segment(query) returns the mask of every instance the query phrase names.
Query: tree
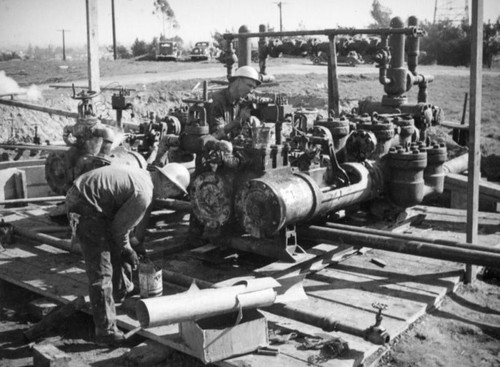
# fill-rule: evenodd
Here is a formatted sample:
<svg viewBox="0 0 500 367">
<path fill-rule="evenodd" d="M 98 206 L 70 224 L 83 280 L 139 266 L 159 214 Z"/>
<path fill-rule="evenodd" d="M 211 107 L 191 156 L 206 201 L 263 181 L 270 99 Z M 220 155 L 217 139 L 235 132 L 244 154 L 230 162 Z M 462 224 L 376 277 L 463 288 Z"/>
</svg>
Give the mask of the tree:
<svg viewBox="0 0 500 367">
<path fill-rule="evenodd" d="M 390 24 L 392 11 L 388 7 L 382 6 L 379 0 L 374 0 L 372 4 L 372 9 L 370 13 L 375 22 L 369 25 L 369 28 L 373 29 L 378 28 L 388 28 Z"/>
<path fill-rule="evenodd" d="M 133 57 L 134 56 L 135 57 L 147 54 L 148 52 L 148 47 L 145 41 L 141 40 L 138 40 L 136 37 L 136 39 L 131 47 Z"/>
<path fill-rule="evenodd" d="M 426 52 L 426 57 L 421 59 L 421 63 L 436 63 L 440 65 L 463 66 L 468 66 L 470 63 L 470 50 L 471 46 L 470 33 L 470 26 L 465 21 L 460 25 L 454 25 L 453 20 L 445 19 L 437 22 L 433 24 L 428 22 L 424 23 L 422 27 L 426 32 L 428 36 L 421 38 L 421 50 Z"/>
<path fill-rule="evenodd" d="M 163 37 L 167 38 L 165 26 L 166 24 L 169 26 L 169 30 L 173 28 L 180 28 L 178 23 L 174 12 L 167 0 L 154 0 L 154 5 L 155 9 L 152 14 L 160 14 L 162 18 L 163 24 Z"/>
</svg>

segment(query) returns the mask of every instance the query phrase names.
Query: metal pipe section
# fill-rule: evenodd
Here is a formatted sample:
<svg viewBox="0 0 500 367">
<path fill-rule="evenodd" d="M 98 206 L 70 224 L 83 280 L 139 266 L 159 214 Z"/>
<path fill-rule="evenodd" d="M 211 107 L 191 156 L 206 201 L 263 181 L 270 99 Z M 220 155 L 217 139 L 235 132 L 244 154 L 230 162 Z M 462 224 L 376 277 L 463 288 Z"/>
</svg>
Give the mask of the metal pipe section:
<svg viewBox="0 0 500 367">
<path fill-rule="evenodd" d="M 381 230 L 363 227 L 360 227 L 343 224 L 328 222 L 325 226 L 334 230 L 341 230 L 352 231 L 358 233 L 362 233 L 370 235 L 377 235 L 410 241 L 416 241 L 432 243 L 445 246 L 449 246 L 453 248 L 459 247 L 466 249 L 481 251 L 491 252 L 500 254 L 500 247 L 492 247 L 475 244 L 432 238 L 423 238 L 406 234 L 390 232 Z"/>
<path fill-rule="evenodd" d="M 309 174 L 302 172 L 296 172 L 291 175 L 275 175 L 251 180 L 237 193 L 236 202 L 236 215 L 245 231 L 258 239 L 274 235 L 286 225 L 306 221 L 320 215 L 371 199 L 382 189 L 383 181 L 380 174 L 373 174 L 363 165 L 359 163 L 345 163 L 343 166 L 354 183 L 348 186 L 342 187 L 328 186 L 320 187 Z M 373 166 L 372 171 L 379 172 L 378 166 Z"/>
<path fill-rule="evenodd" d="M 232 39 L 240 37 L 250 38 L 255 37 L 288 37 L 301 36 L 324 35 L 329 36 L 344 35 L 348 35 L 352 36 L 364 34 L 369 35 L 382 35 L 398 34 L 420 36 L 424 35 L 424 31 L 422 29 L 415 27 L 409 27 L 396 29 L 391 28 L 369 29 L 330 29 L 306 31 L 294 31 L 272 32 L 249 32 L 244 34 L 234 33 L 226 33 L 222 36 L 226 39 Z"/>
<path fill-rule="evenodd" d="M 407 36 L 407 54 L 408 58 L 407 63 L 409 71 L 414 75 L 416 75 L 416 68 L 418 64 L 418 60 L 420 43 L 419 37 L 411 36 Z M 410 16 L 408 19 L 408 25 L 411 27 L 418 27 L 418 19 L 414 16 Z"/>
<path fill-rule="evenodd" d="M 334 314 L 322 314 L 313 312 L 309 309 L 305 309 L 295 306 L 292 304 L 277 304 L 267 308 L 266 311 L 293 319 L 310 325 L 316 326 L 328 332 L 336 331 L 337 332 L 343 332 L 363 338 L 375 344 L 382 345 L 390 341 L 390 336 L 383 328 L 370 327 L 363 329 L 356 326 L 343 323 L 337 320 Z"/>
<path fill-rule="evenodd" d="M 38 105 L 31 104 L 23 102 L 16 101 L 3 99 L 0 98 L 0 104 L 16 107 L 25 108 L 33 110 L 47 113 L 66 117 L 71 118 L 78 118 L 78 113 L 61 110 L 47 107 Z"/>
<path fill-rule="evenodd" d="M 462 155 L 454 158 L 444 163 L 443 168 L 444 173 L 460 173 L 466 171 L 468 168 L 468 161 L 469 157 L 468 153 L 466 153 Z"/>
<path fill-rule="evenodd" d="M 387 71 L 387 77 L 392 82 L 384 84 L 384 89 L 388 96 L 400 96 L 410 89 L 411 85 L 407 85 L 407 71 L 404 67 L 404 58 L 405 36 L 404 34 L 391 34 L 389 41 L 389 47 L 391 54 L 389 67 Z M 403 29 L 404 24 L 401 18 L 396 17 L 391 20 L 391 29 Z"/>
<path fill-rule="evenodd" d="M 14 234 L 17 236 L 52 246 L 70 252 L 80 254 L 81 250 L 76 242 L 66 239 L 61 239 L 57 237 L 53 236 L 47 234 L 34 232 L 28 229 L 15 226 L 14 229 Z"/>
<path fill-rule="evenodd" d="M 475 265 L 494 267 L 500 267 L 500 254 L 495 252 L 474 250 L 458 245 L 454 248 L 450 246 L 420 241 L 408 240 L 373 234 L 357 233 L 345 230 L 334 229 L 318 226 L 310 226 L 306 227 L 299 227 L 297 231 L 299 237 L 310 239 L 317 241 L 336 242 L 341 240 L 345 243 L 355 246 L 372 248 L 387 251 L 403 253 L 424 257 Z"/>
<path fill-rule="evenodd" d="M 239 28 L 238 39 L 238 67 L 252 64 L 251 63 L 251 43 L 248 37 L 245 37 L 245 34 L 249 33 L 249 30 L 247 26 L 244 25 Z"/>
</svg>

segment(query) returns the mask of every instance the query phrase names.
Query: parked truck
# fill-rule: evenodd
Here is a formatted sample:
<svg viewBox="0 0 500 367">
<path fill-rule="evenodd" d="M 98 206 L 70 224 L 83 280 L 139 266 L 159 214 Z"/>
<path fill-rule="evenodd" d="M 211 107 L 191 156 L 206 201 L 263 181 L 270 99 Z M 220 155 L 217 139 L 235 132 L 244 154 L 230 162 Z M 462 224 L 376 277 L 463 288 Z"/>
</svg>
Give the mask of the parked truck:
<svg viewBox="0 0 500 367">
<path fill-rule="evenodd" d="M 176 41 L 160 41 L 158 45 L 158 51 L 156 57 L 156 61 L 178 61 L 181 55 L 181 51 Z"/>
</svg>

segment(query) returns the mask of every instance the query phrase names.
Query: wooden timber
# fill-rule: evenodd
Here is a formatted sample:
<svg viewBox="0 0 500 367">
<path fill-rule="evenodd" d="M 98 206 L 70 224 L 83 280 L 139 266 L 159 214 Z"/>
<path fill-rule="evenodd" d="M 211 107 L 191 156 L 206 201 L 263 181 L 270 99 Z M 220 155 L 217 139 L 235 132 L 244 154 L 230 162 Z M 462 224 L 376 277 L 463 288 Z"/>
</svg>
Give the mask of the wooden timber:
<svg viewBox="0 0 500 367">
<path fill-rule="evenodd" d="M 418 318 L 439 305 L 445 294 L 454 290 L 464 274 L 463 265 L 454 263 L 368 249 L 364 256 L 356 256 L 354 252 L 341 244 L 320 244 L 309 250 L 303 262 L 299 264 L 282 263 L 215 248 L 189 250 L 180 246 L 187 231 L 187 216 L 175 224 L 161 218 L 169 214 L 156 215 L 156 230 L 150 231 L 148 241 L 148 252 L 165 271 L 189 278 L 202 278 L 208 285 L 237 277 L 283 276 L 287 274 L 308 273 L 304 285 L 309 299 L 300 302 L 300 306 L 314 311 L 338 315 L 338 321 L 361 328 L 367 328 L 374 324 L 376 311 L 371 305 L 377 301 L 388 305 L 382 324 L 393 339 L 402 333 Z M 62 303 L 67 303 L 87 294 L 87 282 L 83 262 L 80 256 L 37 241 L 19 238 L 0 255 L 0 278 Z M 328 335 L 340 336 L 349 343 L 351 351 L 343 358 L 323 362 L 321 366 L 368 366 L 388 350 L 387 346 L 375 345 L 352 335 L 335 332 L 327 333 L 318 328 L 263 309 L 272 333 L 298 332 L 301 336 Z M 406 226 L 404 230 L 423 237 L 450 238 L 450 227 L 457 240 L 464 241 L 465 211 L 419 206 L 412 209 L 419 219 L 424 214 L 426 219 L 417 224 Z M 218 362 L 218 366 L 307 366 L 311 356 L 318 355 L 318 351 L 299 350 L 300 338 L 278 346 L 281 352 L 275 357 L 256 354 L 243 355 Z M 52 207 L 2 209 L 2 216 L 16 226 L 31 228 L 48 228 L 52 225 L 47 214 Z M 180 337 L 177 324 L 140 330 L 139 334 L 162 345 L 194 355 Z M 139 325 L 130 309 L 138 299 L 130 299 L 125 310 L 125 304 L 118 309 L 118 326 L 132 331 Z M 178 293 L 186 287 L 177 281 L 164 278 L 164 294 Z M 479 212 L 480 225 L 497 225 L 500 214 Z M 482 244 L 495 244 L 499 242 L 500 234 L 480 234 Z M 383 269 L 370 261 L 373 257 L 387 264 Z"/>
</svg>

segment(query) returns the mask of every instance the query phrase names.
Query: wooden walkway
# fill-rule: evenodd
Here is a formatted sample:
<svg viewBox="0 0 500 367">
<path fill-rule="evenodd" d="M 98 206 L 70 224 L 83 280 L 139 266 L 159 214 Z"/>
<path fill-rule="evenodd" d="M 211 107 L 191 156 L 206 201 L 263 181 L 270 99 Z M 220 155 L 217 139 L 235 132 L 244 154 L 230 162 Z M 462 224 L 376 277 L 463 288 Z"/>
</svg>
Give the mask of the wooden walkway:
<svg viewBox="0 0 500 367">
<path fill-rule="evenodd" d="M 377 310 L 372 307 L 375 302 L 387 304 L 382 323 L 393 340 L 421 316 L 439 305 L 445 295 L 455 289 L 464 273 L 462 264 L 375 250 L 357 252 L 340 245 L 319 245 L 308 251 L 311 255 L 304 257 L 302 264 L 292 267 L 288 264 L 264 262 L 262 258 L 241 254 L 234 256 L 218 249 L 205 252 L 199 249 L 189 251 L 179 246 L 187 229 L 186 216 L 164 211 L 157 213 L 155 229 L 150 231 L 150 255 L 165 271 L 164 294 L 174 294 L 184 289 L 172 274 L 180 274 L 214 283 L 241 276 L 281 275 L 306 270 L 311 272 L 303 283 L 309 299 L 296 303 L 297 307 L 332 315 L 340 322 L 365 329 L 374 324 Z M 322 366 L 368 366 L 376 362 L 388 347 L 374 344 L 353 335 L 336 332 L 327 333 L 319 328 L 273 313 L 271 309 L 263 309 L 271 333 L 284 334 L 297 333 L 299 337 L 277 346 L 280 351 L 279 356 L 269 356 L 252 353 L 218 362 L 219 366 L 252 366 L 256 367 L 317 365 Z M 67 303 L 79 296 L 87 294 L 87 283 L 83 262 L 79 255 L 16 236 L 16 242 L 0 252 L 0 278 L 62 303 Z M 396 228 L 422 237 L 443 238 L 465 241 L 465 211 L 425 207 L 411 208 L 412 213 L 425 214 L 425 220 L 418 225 Z M 35 229 L 55 225 L 48 214 L 55 207 L 0 209 L 2 218 L 20 228 Z M 340 358 L 317 362 L 320 355 L 319 350 L 304 350 L 300 348 L 304 336 L 340 336 L 349 343 L 350 351 Z M 181 339 L 177 324 L 140 330 L 139 334 L 167 346 L 188 354 L 194 354 Z M 480 240 L 483 245 L 500 243 L 500 214 L 480 213 Z M 135 298 L 119 307 L 119 326 L 131 330 L 138 326 L 133 310 Z M 61 225 L 60 237 L 70 238 L 68 228 Z M 172 219 L 176 219 L 175 224 L 169 224 Z"/>
</svg>

